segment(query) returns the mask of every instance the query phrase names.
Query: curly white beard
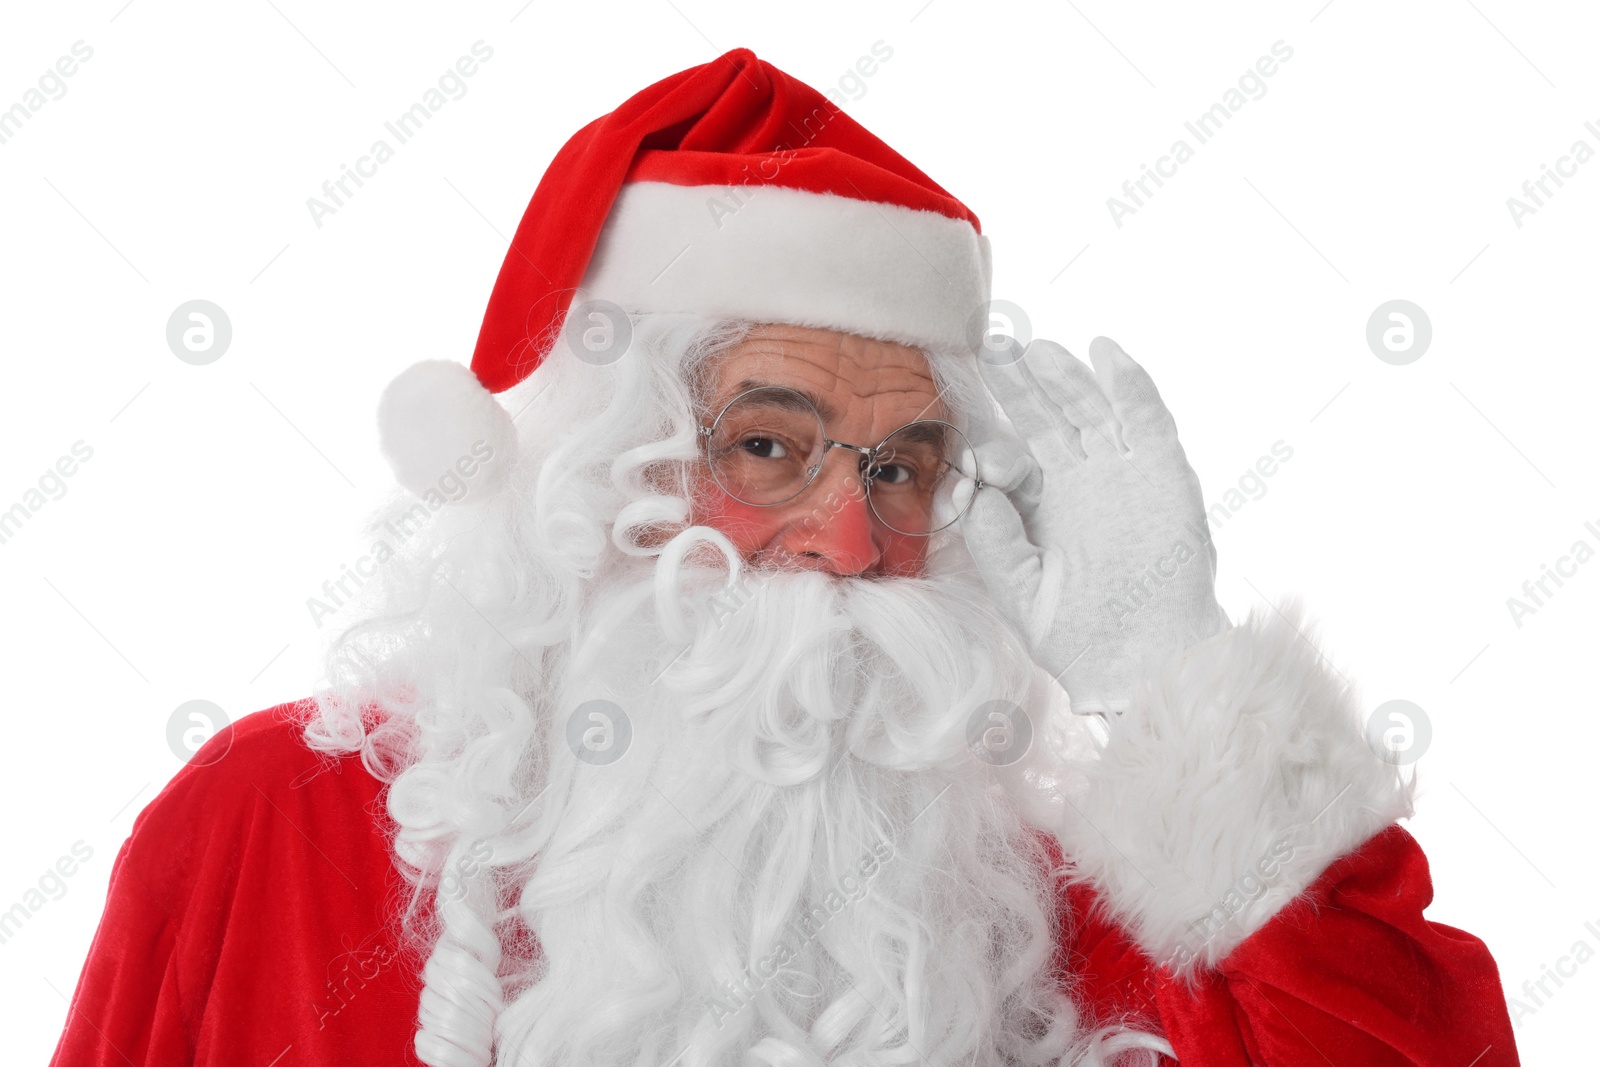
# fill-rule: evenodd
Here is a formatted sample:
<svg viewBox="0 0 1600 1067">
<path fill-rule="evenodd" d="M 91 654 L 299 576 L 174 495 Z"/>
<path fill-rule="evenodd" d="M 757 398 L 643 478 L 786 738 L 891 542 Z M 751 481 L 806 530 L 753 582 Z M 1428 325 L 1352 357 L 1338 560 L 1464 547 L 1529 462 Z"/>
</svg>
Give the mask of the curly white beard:
<svg viewBox="0 0 1600 1067">
<path fill-rule="evenodd" d="M 511 816 L 500 832 L 454 838 L 437 902 L 444 929 L 426 968 L 419 1053 L 430 1064 L 483 1063 L 491 1045 L 495 1064 L 561 1065 L 1034 1064 L 1072 1062 L 1087 1039 L 1051 965 L 1060 934 L 1045 852 L 968 736 L 994 700 L 1025 705 L 1032 669 L 1024 649 L 971 574 L 880 581 L 837 577 L 817 571 L 749 572 L 727 584 L 727 569 L 684 565 L 681 551 L 710 532 L 695 527 L 654 560 L 632 562 L 596 579 L 555 686 L 513 712 L 495 747 L 524 745 L 525 789 L 500 807 Z M 472 810 L 481 747 L 417 769 L 435 812 Z"/>
<path fill-rule="evenodd" d="M 721 572 L 688 571 L 693 590 L 678 598 L 677 555 L 669 548 L 656 568 L 598 588 L 553 703 L 544 791 L 516 831 L 491 845 L 496 859 L 530 856 L 516 911 L 542 950 L 532 986 L 518 991 L 495 1023 L 499 1063 L 576 1064 L 739 1064 L 1054 1062 L 1072 1015 L 1043 975 L 1055 940 L 1043 854 L 967 741 L 969 719 L 990 700 L 1025 701 L 1029 667 L 1025 652 L 994 618 L 975 587 L 963 579 L 844 580 L 819 572 L 758 572 L 719 592 Z"/>
<path fill-rule="evenodd" d="M 681 521 L 680 504 L 639 475 L 652 465 L 694 457 L 696 431 L 683 385 L 685 356 L 706 333 L 699 321 L 643 318 L 635 323 L 636 357 L 600 371 L 577 360 L 553 359 L 526 383 L 525 450 L 502 493 L 440 514 L 371 584 L 365 616 L 338 639 L 306 741 L 327 753 L 356 751 L 385 782 L 397 861 L 416 889 L 406 921 L 426 957 L 415 1050 L 432 1067 L 803 1065 L 1104 1063 L 1125 1048 L 1149 1049 L 1148 1035 L 1085 1027 L 1061 987 L 1058 916 L 1044 852 L 990 763 L 968 740 L 993 725 L 993 708 L 1028 704 L 1035 673 L 1021 640 L 992 603 L 957 534 L 937 535 L 925 578 L 841 578 L 820 571 L 742 572 L 730 544 L 706 527 L 683 528 L 664 548 L 633 548 L 631 530 Z M 961 357 L 949 357 L 953 396 L 981 388 Z"/>
</svg>

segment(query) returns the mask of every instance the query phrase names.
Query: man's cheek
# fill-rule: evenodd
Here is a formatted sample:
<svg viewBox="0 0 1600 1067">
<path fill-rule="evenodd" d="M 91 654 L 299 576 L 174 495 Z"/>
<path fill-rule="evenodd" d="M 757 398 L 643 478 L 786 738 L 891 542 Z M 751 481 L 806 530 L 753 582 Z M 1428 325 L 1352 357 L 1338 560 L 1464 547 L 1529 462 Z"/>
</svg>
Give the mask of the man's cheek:
<svg viewBox="0 0 1600 1067">
<path fill-rule="evenodd" d="M 915 577 L 921 575 L 926 562 L 927 538 L 906 536 L 891 534 L 889 540 L 885 543 L 883 555 L 883 565 L 886 572 L 892 577 Z"/>
<path fill-rule="evenodd" d="M 748 556 L 764 547 L 781 525 L 775 512 L 782 509 L 766 508 L 745 504 L 734 499 L 713 484 L 704 494 L 704 501 L 694 518 L 695 524 L 709 526 L 722 532 L 734 545 L 741 555 Z"/>
</svg>

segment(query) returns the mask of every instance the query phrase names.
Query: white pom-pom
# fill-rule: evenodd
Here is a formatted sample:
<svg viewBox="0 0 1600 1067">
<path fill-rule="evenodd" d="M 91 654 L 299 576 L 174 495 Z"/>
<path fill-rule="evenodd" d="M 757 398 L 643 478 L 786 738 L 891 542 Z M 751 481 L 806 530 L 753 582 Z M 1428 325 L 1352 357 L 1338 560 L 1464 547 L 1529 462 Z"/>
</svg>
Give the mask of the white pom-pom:
<svg viewBox="0 0 1600 1067">
<path fill-rule="evenodd" d="M 385 388 L 377 405 L 380 446 L 400 484 L 422 498 L 435 493 L 448 503 L 484 496 L 498 485 L 512 459 L 516 438 L 510 415 L 467 366 L 451 360 L 426 360 L 408 367 Z"/>
</svg>

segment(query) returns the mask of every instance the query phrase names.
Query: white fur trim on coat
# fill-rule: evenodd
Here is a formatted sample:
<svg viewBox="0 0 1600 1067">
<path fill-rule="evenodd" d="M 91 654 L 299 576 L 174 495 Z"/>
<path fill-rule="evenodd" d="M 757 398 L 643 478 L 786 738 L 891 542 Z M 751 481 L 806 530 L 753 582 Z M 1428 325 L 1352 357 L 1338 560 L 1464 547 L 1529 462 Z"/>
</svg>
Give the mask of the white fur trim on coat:
<svg viewBox="0 0 1600 1067">
<path fill-rule="evenodd" d="M 581 288 L 590 296 L 613 301 L 628 311 L 696 312 L 713 316 L 827 328 L 919 347 L 977 351 L 968 327 L 990 298 L 991 256 L 989 241 L 967 222 L 934 212 L 772 185 L 680 186 L 659 182 L 631 182 L 622 188 L 603 228 Z M 987 330 L 987 314 L 977 320 Z"/>
<path fill-rule="evenodd" d="M 1413 785 L 1369 746 L 1353 688 L 1317 651 L 1296 598 L 1279 607 L 1253 610 L 1247 621 L 1186 650 L 1142 683 L 1132 708 L 1110 723 L 1109 740 L 1095 758 L 1070 760 L 1056 768 L 1057 803 L 1052 819 L 1074 878 L 1093 884 L 1113 917 L 1155 962 L 1178 975 L 1213 966 L 1309 886 L 1331 863 L 1412 810 Z"/>
</svg>

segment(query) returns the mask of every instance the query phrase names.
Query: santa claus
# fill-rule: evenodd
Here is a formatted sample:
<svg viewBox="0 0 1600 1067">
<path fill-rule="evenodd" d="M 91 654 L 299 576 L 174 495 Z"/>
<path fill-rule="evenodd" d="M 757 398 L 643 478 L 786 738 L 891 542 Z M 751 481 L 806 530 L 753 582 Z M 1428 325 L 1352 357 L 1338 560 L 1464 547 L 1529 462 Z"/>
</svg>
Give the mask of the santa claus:
<svg viewBox="0 0 1600 1067">
<path fill-rule="evenodd" d="M 1095 339 L 1086 363 L 1049 341 L 1022 346 L 991 327 L 989 245 L 973 212 L 812 89 L 741 49 L 655 84 L 572 136 L 540 182 L 499 275 L 470 367 L 441 360 L 413 366 L 384 392 L 379 428 L 405 493 L 373 525 L 407 530 L 363 588 L 314 697 L 250 715 L 214 736 L 134 823 L 54 1061 L 60 1067 L 120 1064 L 604 1065 L 608 1067 L 1180 1063 L 1185 1067 L 1426 1064 L 1498 1067 L 1518 1062 L 1494 961 L 1477 938 L 1422 918 L 1432 892 L 1424 855 L 1395 820 L 1411 813 L 1410 785 L 1366 740 L 1350 685 L 1324 661 L 1297 604 L 1263 608 L 1235 626 L 1218 607 L 1202 492 L 1151 378 L 1112 341 Z"/>
</svg>

